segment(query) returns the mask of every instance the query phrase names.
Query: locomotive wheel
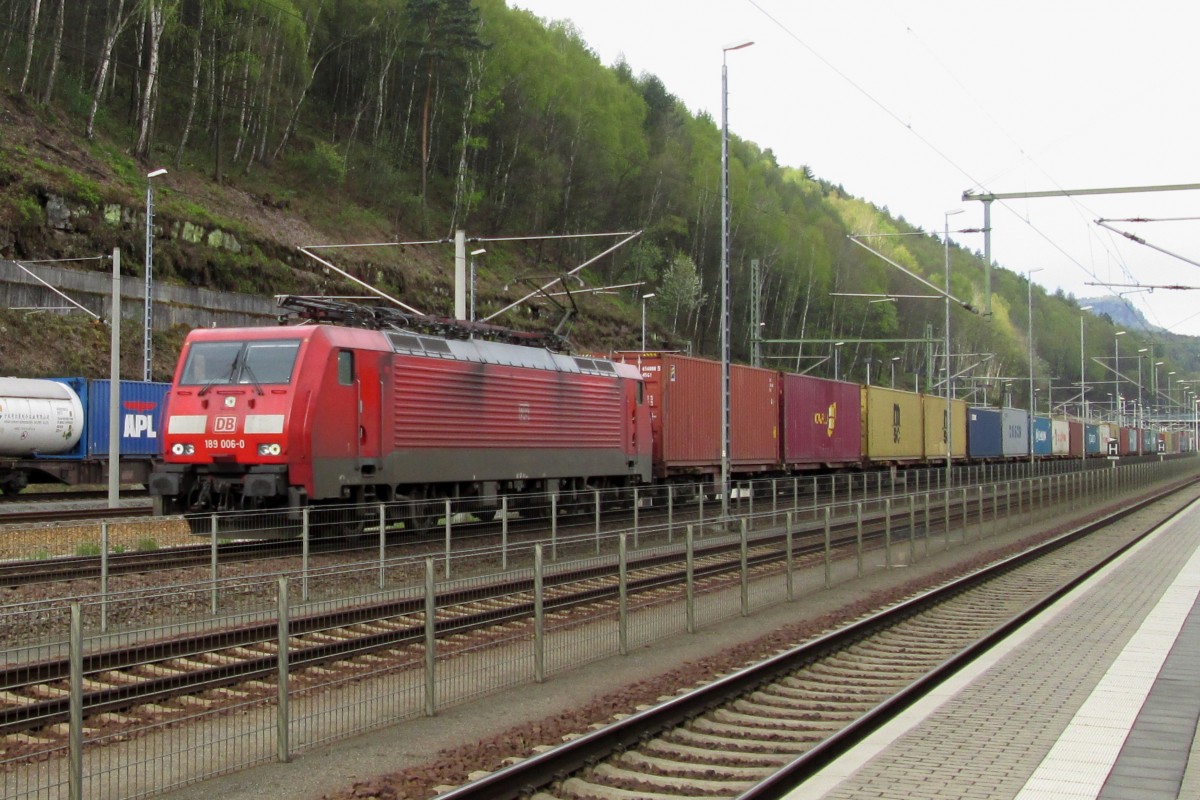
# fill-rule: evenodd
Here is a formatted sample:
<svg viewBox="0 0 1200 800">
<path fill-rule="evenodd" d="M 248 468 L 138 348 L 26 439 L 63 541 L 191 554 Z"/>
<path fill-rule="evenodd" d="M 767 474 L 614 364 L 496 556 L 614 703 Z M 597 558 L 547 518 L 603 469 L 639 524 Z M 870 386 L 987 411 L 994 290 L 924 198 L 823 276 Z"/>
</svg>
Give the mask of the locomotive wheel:
<svg viewBox="0 0 1200 800">
<path fill-rule="evenodd" d="M 432 531 L 436 527 L 438 520 L 444 516 L 444 503 L 437 500 L 412 501 L 404 510 L 403 519 L 405 530 L 414 533 L 426 533 Z"/>
</svg>

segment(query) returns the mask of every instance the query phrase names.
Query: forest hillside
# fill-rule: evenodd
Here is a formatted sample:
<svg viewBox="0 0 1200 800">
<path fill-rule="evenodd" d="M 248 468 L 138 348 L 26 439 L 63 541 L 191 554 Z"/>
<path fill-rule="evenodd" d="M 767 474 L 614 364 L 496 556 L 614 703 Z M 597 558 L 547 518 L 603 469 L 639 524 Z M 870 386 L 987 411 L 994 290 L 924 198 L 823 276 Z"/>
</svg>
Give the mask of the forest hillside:
<svg viewBox="0 0 1200 800">
<path fill-rule="evenodd" d="M 524 329 L 552 329 L 572 305 L 578 309 L 569 336 L 581 350 L 612 350 L 639 347 L 644 294 L 650 346 L 718 355 L 720 274 L 720 130 L 711 118 L 691 113 L 657 77 L 601 62 L 575 29 L 487 0 L 0 0 L 0 258 L 34 262 L 78 258 L 78 269 L 108 269 L 102 256 L 120 246 L 125 275 L 142 275 L 147 182 L 153 179 L 155 279 L 256 294 L 362 294 L 362 290 L 298 251 L 303 244 L 381 245 L 322 251 L 330 261 L 385 293 L 432 315 L 451 314 L 453 233 L 463 229 L 476 249 L 478 317 L 488 316 L 552 278 L 594 258 L 566 297 L 541 298 L 493 320 Z M 895 365 L 898 386 L 924 385 L 943 348 L 943 304 L 900 296 L 873 303 L 859 295 L 925 294 L 905 269 L 940 287 L 947 250 L 938 235 L 919 230 L 801 165 L 781 165 L 768 147 L 734 137 L 730 157 L 732 351 L 736 361 L 752 359 L 752 327 L 766 340 L 790 340 L 762 347 L 763 363 L 831 375 L 832 341 L 841 341 L 840 376 L 860 381 Z M 973 373 L 976 402 L 999 402 L 1006 382 L 1013 404 L 1027 404 L 1028 345 L 1029 317 L 1026 278 L 1001 268 L 992 269 L 992 310 L 984 314 L 983 264 L 977 254 L 952 246 L 952 352 L 991 354 Z M 45 375 L 107 369 L 107 335 L 83 322 L 0 310 L 0 370 Z M 1041 385 L 1079 383 L 1079 305 L 1034 287 L 1035 372 Z M 1180 372 L 1200 367 L 1189 338 L 1129 331 L 1130 353 L 1151 343 Z M 155 377 L 167 379 L 182 331 L 157 331 Z M 1089 352 L 1109 352 L 1115 330 L 1101 317 L 1084 332 Z M 140 329 L 127 321 L 130 353 L 139 353 Z M 1087 364 L 1089 383 L 1106 378 L 1102 365 Z"/>
</svg>

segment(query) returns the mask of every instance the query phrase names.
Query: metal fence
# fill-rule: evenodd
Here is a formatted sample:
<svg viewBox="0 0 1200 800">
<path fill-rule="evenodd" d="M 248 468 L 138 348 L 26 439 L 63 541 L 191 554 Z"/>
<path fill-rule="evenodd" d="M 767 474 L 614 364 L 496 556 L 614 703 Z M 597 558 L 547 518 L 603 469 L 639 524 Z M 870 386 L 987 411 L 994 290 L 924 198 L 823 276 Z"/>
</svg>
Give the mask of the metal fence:
<svg viewBox="0 0 1200 800">
<path fill-rule="evenodd" d="M 139 798 L 307 750 L 335 740 L 454 706 L 755 611 L 1039 520 L 1056 513 L 1128 494 L 1196 470 L 1194 460 L 1174 461 L 1024 478 L 996 473 L 992 482 L 947 488 L 939 485 L 832 483 L 817 490 L 784 481 L 740 487 L 730 521 L 680 513 L 620 531 L 601 531 L 590 522 L 554 530 L 552 535 L 486 546 L 454 534 L 453 514 L 440 520 L 452 533 L 447 543 L 415 556 L 389 559 L 381 544 L 379 558 L 331 567 L 310 564 L 250 577 L 213 577 L 201 583 L 73 598 L 72 602 L 0 607 L 0 629 L 5 637 L 0 714 L 12 732 L 19 718 L 36 722 L 3 737 L 0 785 L 4 798 Z M 256 673 L 183 693 L 167 691 L 171 681 L 202 671 L 215 675 L 238 664 L 255 664 Z M 120 692 L 161 680 L 164 693 L 122 707 Z M 805 504 L 836 491 L 836 503 Z"/>
</svg>

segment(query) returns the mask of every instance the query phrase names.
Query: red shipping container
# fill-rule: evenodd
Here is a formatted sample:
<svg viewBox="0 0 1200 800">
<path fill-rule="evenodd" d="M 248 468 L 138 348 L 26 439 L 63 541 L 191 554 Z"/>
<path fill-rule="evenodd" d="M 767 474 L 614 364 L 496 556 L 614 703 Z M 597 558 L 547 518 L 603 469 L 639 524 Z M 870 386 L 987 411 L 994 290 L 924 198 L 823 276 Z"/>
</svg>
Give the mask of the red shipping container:
<svg viewBox="0 0 1200 800">
<path fill-rule="evenodd" d="M 1072 420 L 1069 421 L 1070 439 L 1070 456 L 1077 458 L 1082 458 L 1084 453 L 1084 423 Z"/>
<path fill-rule="evenodd" d="M 719 474 L 721 457 L 720 437 L 722 376 L 720 362 L 674 354 L 626 352 L 615 354 L 614 360 L 639 366 L 645 383 L 646 403 L 651 415 L 654 473 L 659 478 L 677 474 Z M 730 434 L 731 450 L 730 454 L 731 470 L 735 472 L 759 471 L 776 467 L 780 458 L 778 373 L 771 370 L 731 364 Z"/>
<path fill-rule="evenodd" d="M 855 465 L 861 462 L 861 410 L 860 387 L 856 384 L 785 373 L 782 377 L 783 393 L 784 462 L 789 468 L 800 469 Z"/>
</svg>

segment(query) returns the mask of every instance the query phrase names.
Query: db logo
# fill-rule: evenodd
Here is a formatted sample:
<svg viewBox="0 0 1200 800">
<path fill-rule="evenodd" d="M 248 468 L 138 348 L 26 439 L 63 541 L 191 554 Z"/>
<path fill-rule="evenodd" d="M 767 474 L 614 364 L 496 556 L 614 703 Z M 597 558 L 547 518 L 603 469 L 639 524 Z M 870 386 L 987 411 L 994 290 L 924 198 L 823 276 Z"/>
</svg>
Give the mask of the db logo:
<svg viewBox="0 0 1200 800">
<path fill-rule="evenodd" d="M 237 418 L 232 416 L 223 416 L 214 418 L 214 427 L 213 429 L 215 433 L 231 433 L 236 432 L 237 422 Z"/>
</svg>

